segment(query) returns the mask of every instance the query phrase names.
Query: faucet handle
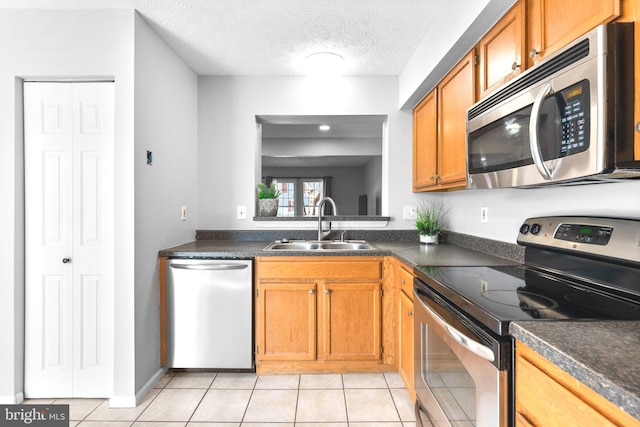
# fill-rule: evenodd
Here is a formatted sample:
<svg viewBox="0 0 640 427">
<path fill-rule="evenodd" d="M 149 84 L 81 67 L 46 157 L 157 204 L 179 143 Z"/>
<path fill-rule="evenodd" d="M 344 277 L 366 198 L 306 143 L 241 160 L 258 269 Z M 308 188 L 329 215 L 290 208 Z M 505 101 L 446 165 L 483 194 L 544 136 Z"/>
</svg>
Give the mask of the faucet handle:
<svg viewBox="0 0 640 427">
<path fill-rule="evenodd" d="M 345 241 L 344 236 L 345 238 L 345 235 L 348 230 L 345 229 L 344 232 L 343 230 L 340 236 L 340 241 L 343 242 Z"/>
</svg>

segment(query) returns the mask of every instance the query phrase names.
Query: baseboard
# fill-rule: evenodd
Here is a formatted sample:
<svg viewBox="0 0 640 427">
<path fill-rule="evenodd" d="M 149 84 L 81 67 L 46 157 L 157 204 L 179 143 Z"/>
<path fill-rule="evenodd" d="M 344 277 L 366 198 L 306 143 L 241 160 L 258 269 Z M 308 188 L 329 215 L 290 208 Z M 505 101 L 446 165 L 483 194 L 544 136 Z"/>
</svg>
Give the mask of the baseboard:
<svg viewBox="0 0 640 427">
<path fill-rule="evenodd" d="M 20 392 L 13 396 L 0 396 L 0 404 L 5 405 L 7 405 L 20 404 L 24 402 L 24 393 Z"/>
<path fill-rule="evenodd" d="M 134 396 L 129 395 L 117 396 L 111 397 L 109 401 L 109 407 L 114 408 L 128 408 L 135 407 L 142 402 L 147 395 L 153 388 L 164 376 L 169 369 L 165 367 L 161 367 L 154 374 L 143 386 L 140 390 L 138 390 Z"/>
</svg>

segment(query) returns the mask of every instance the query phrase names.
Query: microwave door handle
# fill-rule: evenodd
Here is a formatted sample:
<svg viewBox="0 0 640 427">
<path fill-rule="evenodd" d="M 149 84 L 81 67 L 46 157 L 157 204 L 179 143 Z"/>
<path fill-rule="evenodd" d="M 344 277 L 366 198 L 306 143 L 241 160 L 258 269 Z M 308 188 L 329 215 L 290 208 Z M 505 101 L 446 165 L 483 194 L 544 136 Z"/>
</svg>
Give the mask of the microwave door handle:
<svg viewBox="0 0 640 427">
<path fill-rule="evenodd" d="M 546 166 L 542 157 L 538 132 L 538 126 L 540 115 L 545 97 L 553 92 L 551 84 L 547 84 L 539 93 L 535 99 L 531 113 L 531 117 L 529 125 L 530 149 L 534 163 L 539 172 L 545 180 L 552 180 L 552 173 Z"/>
<path fill-rule="evenodd" d="M 419 296 L 414 292 L 415 300 L 419 301 L 421 306 L 433 320 L 446 330 L 449 336 L 468 350 L 488 361 L 492 362 L 495 360 L 495 356 L 493 352 L 490 348 L 476 342 L 464 335 L 464 334 L 448 323 L 439 315 L 423 302 Z"/>
</svg>

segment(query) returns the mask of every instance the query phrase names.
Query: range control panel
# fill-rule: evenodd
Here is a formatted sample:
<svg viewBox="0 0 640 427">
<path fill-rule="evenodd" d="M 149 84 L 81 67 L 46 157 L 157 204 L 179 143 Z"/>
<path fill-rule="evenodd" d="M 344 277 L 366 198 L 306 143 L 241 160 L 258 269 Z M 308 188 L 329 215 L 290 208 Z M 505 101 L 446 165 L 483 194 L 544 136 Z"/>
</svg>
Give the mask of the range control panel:
<svg viewBox="0 0 640 427">
<path fill-rule="evenodd" d="M 640 220 L 592 217 L 564 217 L 547 217 L 529 218 L 520 226 L 517 242 L 524 246 L 530 246 L 545 247 L 585 253 L 640 262 Z"/>
<path fill-rule="evenodd" d="M 579 224 L 561 224 L 557 229 L 554 237 L 558 239 L 577 242 L 600 245 L 607 245 L 613 232 L 613 227 L 605 226 L 598 226 Z"/>
</svg>

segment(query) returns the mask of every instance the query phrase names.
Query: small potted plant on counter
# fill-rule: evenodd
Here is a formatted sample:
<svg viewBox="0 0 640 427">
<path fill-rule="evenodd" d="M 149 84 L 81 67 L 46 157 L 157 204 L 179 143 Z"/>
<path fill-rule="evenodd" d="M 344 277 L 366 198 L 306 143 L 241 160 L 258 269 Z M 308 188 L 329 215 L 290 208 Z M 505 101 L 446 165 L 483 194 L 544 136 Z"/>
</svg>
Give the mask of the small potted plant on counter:
<svg viewBox="0 0 640 427">
<path fill-rule="evenodd" d="M 258 194 L 259 216 L 264 217 L 268 217 L 277 216 L 279 200 L 278 199 L 281 194 L 281 192 L 277 190 L 275 181 L 272 181 L 269 186 L 263 183 L 257 183 Z"/>
<path fill-rule="evenodd" d="M 439 240 L 439 236 L 443 234 L 446 229 L 443 218 L 446 213 L 443 201 L 432 201 L 427 203 L 421 203 L 416 210 L 416 225 L 420 238 L 421 243 L 430 244 L 437 244 Z"/>
</svg>

